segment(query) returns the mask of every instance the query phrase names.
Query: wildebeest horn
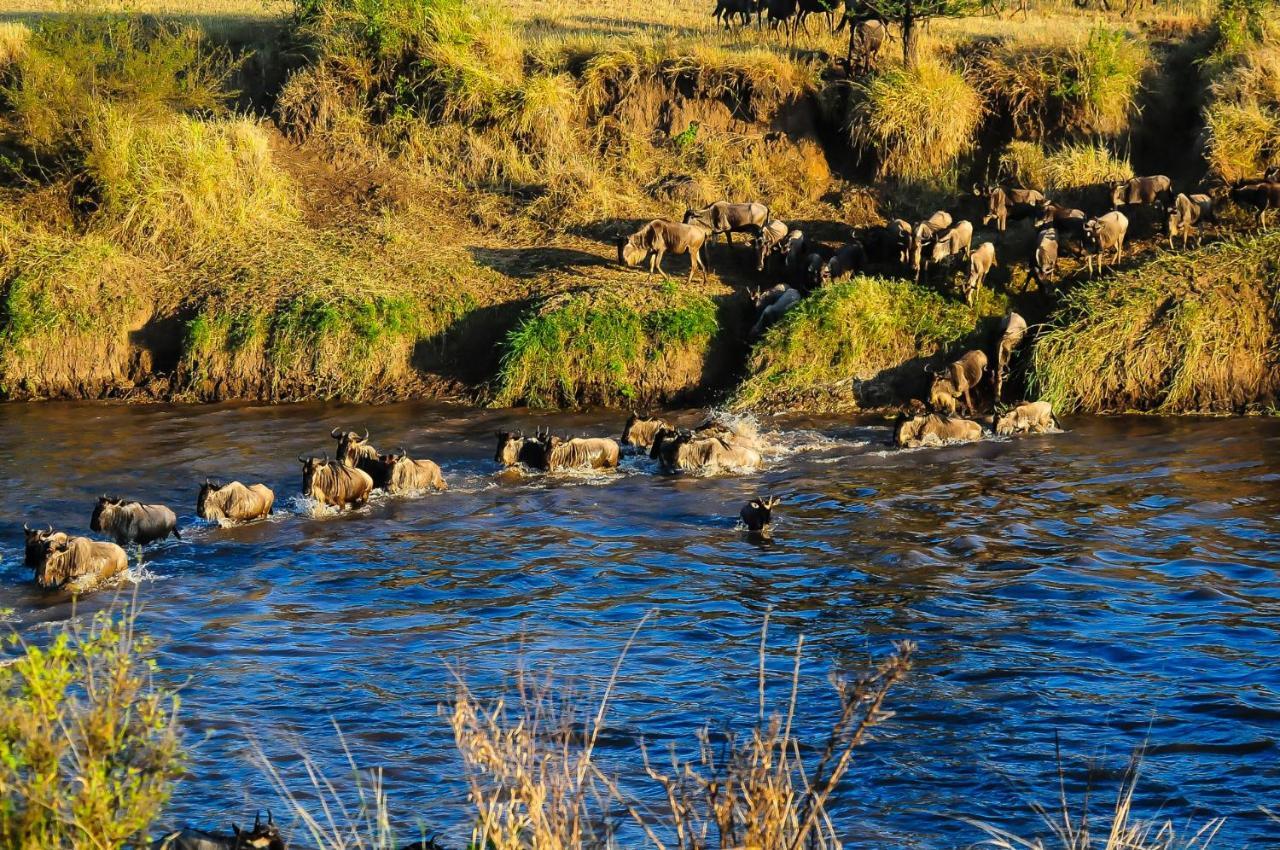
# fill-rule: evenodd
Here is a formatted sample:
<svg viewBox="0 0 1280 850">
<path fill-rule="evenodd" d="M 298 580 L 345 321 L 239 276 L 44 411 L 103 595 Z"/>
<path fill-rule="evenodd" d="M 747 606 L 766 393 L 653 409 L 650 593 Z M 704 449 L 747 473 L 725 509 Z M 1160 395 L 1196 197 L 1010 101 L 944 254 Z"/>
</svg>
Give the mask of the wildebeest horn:
<svg viewBox="0 0 1280 850">
<path fill-rule="evenodd" d="M 407 450 L 402 446 L 399 449 L 399 455 L 403 458 L 407 458 L 408 456 Z"/>
<path fill-rule="evenodd" d="M 305 464 L 311 459 L 300 455 L 297 457 L 299 463 Z"/>
<path fill-rule="evenodd" d="M 273 818 L 271 810 L 267 810 L 267 825 L 273 825 Z"/>
<path fill-rule="evenodd" d="M 25 524 L 25 521 L 23 527 L 24 533 L 32 531 L 31 530 L 26 522 Z"/>
<path fill-rule="evenodd" d="M 254 829 L 255 831 L 260 828 L 261 824 L 261 811 L 256 809 L 255 814 Z"/>
<path fill-rule="evenodd" d="M 367 429 L 366 430 L 363 437 L 359 440 L 363 443 L 364 442 L 368 442 L 369 438 L 369 433 Z"/>
<path fill-rule="evenodd" d="M 341 436 L 341 432 L 339 428 L 335 427 L 331 432 L 331 437 L 336 439 Z"/>
<path fill-rule="evenodd" d="M 50 523 L 47 527 L 47 532 L 48 534 L 52 534 L 54 530 L 52 525 Z"/>
</svg>

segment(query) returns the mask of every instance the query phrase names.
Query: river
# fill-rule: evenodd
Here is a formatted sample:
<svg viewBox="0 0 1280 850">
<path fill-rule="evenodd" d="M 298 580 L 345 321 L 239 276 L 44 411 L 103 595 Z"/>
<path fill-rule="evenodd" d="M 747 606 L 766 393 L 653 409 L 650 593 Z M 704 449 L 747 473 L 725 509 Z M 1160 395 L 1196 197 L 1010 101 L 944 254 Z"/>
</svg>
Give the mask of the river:
<svg viewBox="0 0 1280 850">
<path fill-rule="evenodd" d="M 73 613 L 69 600 L 36 591 L 22 563 L 22 522 L 85 531 L 94 497 L 102 491 L 169 504 L 178 511 L 185 539 L 151 547 L 136 591 L 166 679 L 183 685 L 183 716 L 193 760 L 165 821 L 220 827 L 270 803 L 269 787 L 250 756 L 257 740 L 291 781 L 302 780 L 299 747 L 339 781 L 345 765 L 334 722 L 362 767 L 382 766 L 393 813 L 402 824 L 423 823 L 462 847 L 467 828 L 448 718 L 439 711 L 458 669 L 481 694 L 492 694 L 521 665 L 546 670 L 584 695 L 598 694 L 633 627 L 650 614 L 622 668 L 602 748 L 614 769 L 635 772 L 635 743 L 689 742 L 700 725 L 745 727 L 755 713 L 755 660 L 762 618 L 771 607 L 771 699 L 782 699 L 795 641 L 806 638 L 799 713 L 816 734 L 829 703 L 828 671 L 857 669 L 902 638 L 920 644 L 915 671 L 887 702 L 898 713 L 861 752 L 837 812 L 851 847 L 955 847 L 982 837 L 945 814 L 971 815 L 1030 833 L 1039 823 L 1028 803 L 1053 804 L 1057 791 L 1054 739 L 1058 735 L 1073 785 L 1092 777 L 1091 810 L 1101 817 L 1131 750 L 1147 741 L 1139 810 L 1185 822 L 1225 815 L 1220 847 L 1274 846 L 1280 830 L 1258 807 L 1280 807 L 1280 419 L 1070 418 L 1066 433 L 911 452 L 887 451 L 884 423 L 832 419 L 768 418 L 761 425 L 778 447 L 758 476 L 661 476 L 634 458 L 612 477 L 498 477 L 492 461 L 495 429 L 551 425 L 559 432 L 616 435 L 623 419 L 617 414 L 548 415 L 413 403 L 374 408 L 313 405 L 180 407 L 37 404 L 0 406 L 0 461 L 6 471 L 6 498 L 0 513 L 0 604 L 14 628 L 36 642 Z M 330 427 L 368 428 L 382 448 L 406 447 L 441 464 L 452 490 L 418 499 L 384 499 L 348 515 L 311 517 L 297 498 L 300 453 L 331 451 Z M 272 485 L 280 513 L 270 521 L 233 530 L 206 526 L 193 517 L 197 485 L 206 476 Z M 755 493 L 785 493 L 772 542 L 753 540 L 734 527 L 739 506 Z M 79 601 L 79 617 L 112 602 L 111 591 Z"/>
</svg>

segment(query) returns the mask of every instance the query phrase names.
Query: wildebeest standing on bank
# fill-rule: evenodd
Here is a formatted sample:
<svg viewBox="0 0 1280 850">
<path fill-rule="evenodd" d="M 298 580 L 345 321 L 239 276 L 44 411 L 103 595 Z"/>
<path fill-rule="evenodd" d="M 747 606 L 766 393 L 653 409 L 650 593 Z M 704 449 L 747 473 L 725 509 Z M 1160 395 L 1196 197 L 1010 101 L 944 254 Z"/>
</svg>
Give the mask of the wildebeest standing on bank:
<svg viewBox="0 0 1280 850">
<path fill-rule="evenodd" d="M 722 22 L 726 29 L 731 28 L 735 16 L 739 18 L 739 24 L 744 26 L 750 23 L 751 15 L 754 10 L 754 0 L 718 0 L 712 15 L 713 18 Z"/>
<path fill-rule="evenodd" d="M 701 270 L 703 284 L 707 282 L 707 258 L 702 254 L 709 231 L 703 227 L 660 220 L 653 220 L 625 240 L 621 239 L 617 242 L 619 262 L 627 267 L 635 267 L 647 259 L 649 263 L 649 279 L 656 271 L 665 274 L 660 266 L 664 254 L 687 254 L 691 257 L 688 281 L 692 282 L 695 271 Z"/>
<path fill-rule="evenodd" d="M 939 446 L 949 442 L 971 442 L 982 438 L 982 428 L 980 424 L 971 420 L 935 414 L 928 414 L 909 416 L 904 413 L 896 420 L 893 436 L 893 445 L 904 448 L 915 448 L 925 446 Z"/>
<path fill-rule="evenodd" d="M 983 243 L 970 256 L 970 270 L 965 287 L 965 299 L 967 304 L 971 306 L 975 303 L 977 294 L 991 269 L 995 266 L 997 261 L 994 243 L 988 241 Z"/>
<path fill-rule="evenodd" d="M 1169 209 L 1166 223 L 1170 250 L 1174 248 L 1175 236 L 1182 236 L 1182 248 L 1186 248 L 1187 242 L 1197 225 L 1215 220 L 1212 199 L 1208 194 L 1198 194 L 1188 195 L 1181 193 L 1176 196 L 1173 206 Z"/>
<path fill-rule="evenodd" d="M 1115 263 L 1123 259 L 1123 246 L 1129 224 L 1128 218 L 1120 211 L 1113 211 L 1086 222 L 1084 233 L 1090 250 L 1087 262 L 1090 275 L 1093 275 L 1093 263 L 1096 255 L 1099 273 L 1102 271 L 1107 253 L 1114 253 Z"/>
<path fill-rule="evenodd" d="M 748 531 L 767 534 L 772 522 L 772 509 L 781 502 L 781 497 L 769 497 L 752 499 L 740 510 L 740 519 L 743 525 Z"/>
<path fill-rule="evenodd" d="M 682 222 L 687 225 L 697 223 L 710 230 L 713 240 L 716 234 L 723 234 L 727 245 L 732 246 L 731 234 L 737 232 L 758 233 L 770 223 L 770 212 L 766 205 L 754 202 L 748 203 L 730 203 L 726 201 L 719 201 L 699 210 L 686 210 Z"/>
<path fill-rule="evenodd" d="M 1258 228 L 1264 228 L 1267 224 L 1267 215 L 1271 210 L 1280 209 L 1280 182 L 1263 181 L 1238 185 L 1230 188 L 1228 194 L 1232 201 L 1239 205 L 1252 207 L 1257 210 Z"/>
<path fill-rule="evenodd" d="M 1009 435 L 1017 433 L 1027 433 L 1042 434 L 1056 429 L 1060 431 L 1060 426 L 1053 413 L 1051 403 L 1044 401 L 1020 403 L 1011 409 L 995 416 L 992 429 L 999 435 Z"/>
<path fill-rule="evenodd" d="M 867 253 L 861 242 L 856 239 L 851 242 L 837 249 L 833 255 L 822 267 L 820 274 L 820 283 L 824 284 L 841 279 L 864 269 L 867 264 Z"/>
<path fill-rule="evenodd" d="M 1013 353 L 1024 339 L 1028 329 L 1025 319 L 1016 312 L 1010 311 L 1002 320 L 999 330 L 1000 334 L 996 348 L 995 356 L 996 367 L 994 373 L 994 398 L 997 403 L 1001 400 L 1004 376 Z"/>
<path fill-rule="evenodd" d="M 1015 218 L 1033 217 L 1042 212 L 1047 200 L 1041 191 L 1033 189 L 1017 188 L 1005 189 L 999 186 L 982 186 L 974 185 L 974 193 L 980 197 L 986 197 L 988 209 L 981 222 L 984 226 L 995 221 L 999 233 L 1007 230 L 1007 221 L 1010 217 Z"/>
<path fill-rule="evenodd" d="M 1058 238 L 1062 240 L 1073 239 L 1078 241 L 1084 239 L 1084 229 L 1089 216 L 1082 210 L 1063 206 L 1053 202 L 1046 202 L 1043 215 L 1036 221 L 1036 226 L 1041 229 L 1043 235 L 1043 228 L 1052 227 L 1055 232 L 1055 242 Z"/>
<path fill-rule="evenodd" d="M 800 301 L 802 296 L 798 290 L 791 288 L 785 288 L 778 296 L 760 308 L 756 321 L 749 332 L 749 339 L 757 339 L 772 325 L 782 318 L 782 316 Z"/>
<path fill-rule="evenodd" d="M 851 74 L 859 76 L 870 74 L 876 66 L 879 54 L 887 37 L 887 27 L 881 19 L 863 17 L 852 19 L 846 16 L 842 18 L 838 31 L 847 25 L 851 26 L 846 59 L 846 63 Z"/>
<path fill-rule="evenodd" d="M 262 483 L 247 486 L 235 480 L 225 485 L 206 480 L 199 492 L 196 509 L 199 517 L 208 521 L 221 522 L 246 522 L 265 518 L 270 515 L 274 504 L 274 493 Z"/>
<path fill-rule="evenodd" d="M 784 256 L 786 251 L 788 237 L 791 232 L 786 223 L 778 220 L 773 220 L 765 227 L 761 229 L 760 234 L 756 237 L 757 271 L 761 272 L 765 270 L 768 259 L 772 256 Z"/>
<path fill-rule="evenodd" d="M 172 536 L 181 540 L 181 536 L 176 527 L 177 519 L 172 510 L 162 505 L 144 504 L 103 495 L 99 498 L 92 515 L 90 525 L 91 530 L 110 535 L 118 544 L 135 543 L 143 545 Z"/>
<path fill-rule="evenodd" d="M 936 236 L 951 227 L 953 218 L 948 212 L 939 210 L 934 213 L 927 219 L 918 223 L 912 228 L 909 246 L 912 270 L 916 272 L 918 280 L 922 263 L 922 253 L 925 246 L 932 243 Z"/>
<path fill-rule="evenodd" d="M 1047 284 L 1051 283 L 1056 276 L 1057 265 L 1059 254 L 1059 242 L 1057 229 L 1049 225 L 1038 231 L 1031 264 L 1031 275 L 1039 289 L 1045 290 Z"/>
<path fill-rule="evenodd" d="M 946 230 L 936 233 L 931 240 L 925 243 L 927 250 L 922 268 L 917 270 L 917 280 L 922 272 L 945 262 L 955 262 L 962 255 L 967 259 L 971 254 L 974 229 L 970 221 L 961 220 Z"/>
<path fill-rule="evenodd" d="M 343 431 L 335 427 L 331 432 L 331 437 L 338 441 L 335 458 L 340 464 L 362 470 L 372 479 L 374 489 L 385 489 L 387 484 L 387 472 L 381 463 L 379 452 L 370 443 L 367 429 L 363 437 L 352 431 Z"/>
<path fill-rule="evenodd" d="M 67 587 L 77 591 L 87 590 L 101 582 L 125 572 L 128 567 L 128 559 L 123 549 L 114 543 L 96 541 L 83 537 L 72 537 L 60 532 L 54 532 L 43 539 L 37 561 L 33 566 L 34 579 L 41 588 L 52 589 Z"/>
<path fill-rule="evenodd" d="M 427 459 L 411 459 L 405 449 L 401 448 L 397 454 L 381 455 L 379 460 L 387 479 L 385 488 L 388 493 L 395 495 L 402 495 L 429 490 L 443 491 L 449 489 L 440 468 L 435 462 Z"/>
<path fill-rule="evenodd" d="M 988 364 L 986 354 L 979 350 L 971 350 L 952 362 L 943 370 L 931 373 L 933 377 L 929 399 L 930 407 L 935 411 L 951 415 L 956 412 L 958 401 L 963 398 L 967 414 L 973 415 L 975 409 L 971 394 L 980 384 Z"/>
<path fill-rule="evenodd" d="M 367 504 L 373 488 L 373 481 L 370 475 L 361 469 L 323 458 L 299 457 L 298 461 L 303 465 L 302 495 L 322 504 L 341 510 L 347 507 L 359 507 Z"/>
<path fill-rule="evenodd" d="M 1125 181 L 1117 181 L 1112 184 L 1111 202 L 1113 210 L 1117 210 L 1122 206 L 1149 206 L 1154 205 L 1166 210 L 1173 202 L 1172 182 L 1166 175 L 1152 175 L 1154 176 L 1135 177 Z"/>
<path fill-rule="evenodd" d="M 659 431 L 670 426 L 663 418 L 643 416 L 633 411 L 629 416 L 624 426 L 620 441 L 625 445 L 629 445 L 638 450 L 646 451 L 652 447 L 654 438 Z"/>
<path fill-rule="evenodd" d="M 253 829 L 246 831 L 233 823 L 231 835 L 219 835 L 188 829 L 172 832 L 152 843 L 151 850 L 287 850 L 287 846 L 268 811 L 268 821 L 264 824 L 259 813 L 256 817 Z"/>
</svg>

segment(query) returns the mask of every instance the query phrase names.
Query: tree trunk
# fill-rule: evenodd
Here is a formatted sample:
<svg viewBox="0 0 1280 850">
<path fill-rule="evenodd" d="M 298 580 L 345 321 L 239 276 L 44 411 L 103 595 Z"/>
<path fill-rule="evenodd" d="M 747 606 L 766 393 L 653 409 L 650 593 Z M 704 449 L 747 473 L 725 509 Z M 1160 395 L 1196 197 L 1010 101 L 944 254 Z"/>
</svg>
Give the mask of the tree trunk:
<svg viewBox="0 0 1280 850">
<path fill-rule="evenodd" d="M 913 15 L 909 13 L 904 15 L 901 21 L 903 56 L 904 67 L 909 70 L 915 68 L 919 60 L 920 49 L 916 21 Z"/>
</svg>

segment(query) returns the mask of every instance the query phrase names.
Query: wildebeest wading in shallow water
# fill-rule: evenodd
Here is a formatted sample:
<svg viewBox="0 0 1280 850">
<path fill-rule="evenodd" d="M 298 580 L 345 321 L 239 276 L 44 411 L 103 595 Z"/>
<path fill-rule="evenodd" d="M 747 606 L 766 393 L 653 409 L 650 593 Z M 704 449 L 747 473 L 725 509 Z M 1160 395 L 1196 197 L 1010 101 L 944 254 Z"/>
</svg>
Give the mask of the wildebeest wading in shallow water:
<svg viewBox="0 0 1280 850">
<path fill-rule="evenodd" d="M 172 536 L 181 540 L 181 536 L 176 527 L 177 519 L 172 510 L 162 505 L 146 504 L 103 495 L 99 499 L 91 516 L 90 526 L 92 530 L 107 534 L 119 544 L 134 543 L 143 545 Z"/>
<path fill-rule="evenodd" d="M 127 555 L 121 547 L 113 543 L 97 541 L 84 537 L 72 537 L 60 532 L 52 532 L 42 538 L 36 561 L 32 566 L 35 580 L 40 587 L 50 589 L 69 587 L 78 592 L 87 590 L 104 581 L 126 572 L 128 567 Z"/>
<path fill-rule="evenodd" d="M 380 456 L 379 461 L 385 471 L 387 492 L 396 495 L 402 495 L 429 490 L 442 491 L 449 489 L 439 466 L 431 460 L 410 458 L 406 450 L 401 448 L 398 453 Z"/>
<path fill-rule="evenodd" d="M 893 439 L 895 445 L 905 448 L 914 448 L 926 446 L 939 446 L 951 442 L 970 442 L 980 440 L 982 436 L 982 428 L 980 424 L 971 420 L 935 414 L 909 416 L 903 413 L 895 424 Z"/>
<path fill-rule="evenodd" d="M 929 399 L 930 407 L 936 412 L 952 415 L 957 411 L 957 402 L 963 398 L 967 414 L 972 415 L 975 410 L 971 394 L 979 385 L 989 363 L 985 353 L 979 350 L 971 350 L 949 364 L 945 370 L 935 371 L 925 368 L 933 377 Z"/>
<path fill-rule="evenodd" d="M 1026 433 L 1041 434 L 1061 429 L 1048 401 L 1037 401 L 1035 402 L 1023 402 L 1006 411 L 996 415 L 993 422 L 993 429 L 997 435 L 1011 435 L 1017 433 Z"/>
<path fill-rule="evenodd" d="M 203 519 L 215 522 L 247 522 L 265 518 L 270 515 L 274 505 L 274 493 L 262 483 L 247 486 L 236 480 L 224 485 L 206 479 L 200 490 L 197 500 L 197 515 Z"/>
<path fill-rule="evenodd" d="M 324 458 L 298 457 L 303 468 L 302 495 L 310 498 L 319 504 L 330 506 L 340 510 L 347 507 L 358 507 L 367 504 L 373 488 L 373 481 L 369 474 L 360 469 Z"/>
<path fill-rule="evenodd" d="M 633 411 L 626 421 L 621 438 L 622 443 L 633 447 L 638 450 L 647 451 L 652 447 L 656 434 L 664 428 L 670 428 L 669 424 L 662 418 L 641 415 Z"/>
<path fill-rule="evenodd" d="M 381 463 L 379 453 L 370 443 L 367 429 L 362 437 L 353 431 L 343 431 L 335 427 L 331 432 L 331 437 L 338 441 L 335 458 L 341 464 L 362 470 L 372 479 L 374 489 L 385 489 L 387 485 L 387 471 Z"/>
</svg>

